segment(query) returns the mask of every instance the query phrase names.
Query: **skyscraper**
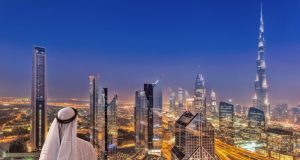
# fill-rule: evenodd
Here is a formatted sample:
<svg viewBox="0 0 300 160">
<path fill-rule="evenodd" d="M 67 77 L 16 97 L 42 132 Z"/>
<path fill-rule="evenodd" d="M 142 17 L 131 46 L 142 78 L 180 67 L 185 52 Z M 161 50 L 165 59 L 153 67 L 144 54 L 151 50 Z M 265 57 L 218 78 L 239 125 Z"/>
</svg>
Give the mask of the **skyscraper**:
<svg viewBox="0 0 300 160">
<path fill-rule="evenodd" d="M 204 84 L 204 79 L 202 75 L 200 74 L 198 74 L 196 78 L 195 84 L 195 88 L 194 92 L 195 96 L 194 97 L 194 101 L 195 109 L 194 114 L 196 113 L 200 113 L 204 115 L 206 115 L 206 96 Z"/>
<path fill-rule="evenodd" d="M 90 141 L 95 148 L 98 148 L 98 135 L 97 137 L 99 130 L 98 117 L 100 105 L 99 107 L 99 88 L 98 84 L 99 76 L 89 76 L 89 92 L 90 102 L 89 106 L 90 116 Z"/>
<path fill-rule="evenodd" d="M 107 128 L 107 135 L 105 136 L 106 142 L 105 141 L 107 152 L 106 150 L 108 160 L 117 160 L 117 151 L 118 137 L 118 133 L 117 116 L 118 98 L 118 97 L 116 94 L 109 104 L 107 111 L 107 116 L 104 116 L 107 118 L 106 123 L 107 121 L 105 128 Z"/>
<path fill-rule="evenodd" d="M 211 93 L 211 97 L 210 108 L 211 113 L 216 114 L 217 112 L 217 103 L 216 94 L 212 89 Z"/>
<path fill-rule="evenodd" d="M 181 116 L 175 123 L 175 143 L 172 149 L 172 159 L 177 160 L 211 160 L 215 158 L 214 137 L 214 130 L 211 124 L 207 121 L 205 117 L 199 113 L 195 115 L 188 111 L 185 111 Z"/>
<path fill-rule="evenodd" d="M 100 140 L 99 145 L 99 159 L 108 160 L 117 160 L 117 149 L 118 137 L 117 118 L 118 98 L 116 94 L 110 103 L 108 101 L 108 91 L 107 87 L 102 89 L 103 93 L 102 95 L 104 102 L 102 106 L 101 104 L 101 112 L 100 116 L 103 123 L 101 123 L 98 136 Z"/>
<path fill-rule="evenodd" d="M 178 110 L 183 111 L 185 110 L 185 103 L 184 90 L 180 87 L 178 87 L 177 100 L 178 98 Z"/>
<path fill-rule="evenodd" d="M 147 119 L 146 115 L 147 111 L 147 105 L 146 96 L 144 91 L 136 91 L 135 94 L 135 103 L 134 114 L 135 136 L 136 150 L 143 149 L 141 150 L 146 149 L 147 139 L 146 134 L 147 130 Z"/>
<path fill-rule="evenodd" d="M 172 89 L 170 89 L 169 104 L 169 111 L 173 113 L 174 113 L 176 106 L 175 107 L 176 103 L 176 96 L 175 92 L 172 91 Z"/>
<path fill-rule="evenodd" d="M 264 133 L 265 129 L 265 115 L 263 111 L 254 107 L 250 107 L 248 113 L 248 125 L 249 133 L 250 138 L 262 141 L 264 139 L 260 138 L 262 137 L 262 133 Z"/>
<path fill-rule="evenodd" d="M 47 106 L 46 73 L 46 55 L 45 48 L 39 47 L 34 47 L 33 54 L 32 76 L 32 84 L 31 103 L 32 107 L 31 132 L 31 138 L 32 150 L 40 150 L 42 147 L 46 137 L 47 127 Z"/>
<path fill-rule="evenodd" d="M 144 89 L 147 101 L 147 142 L 148 154 L 156 155 L 161 156 L 162 139 L 162 91 L 159 82 L 160 78 L 154 83 L 150 84 L 144 84 Z"/>
<path fill-rule="evenodd" d="M 258 50 L 258 55 L 256 65 L 257 71 L 255 83 L 255 94 L 253 100 L 255 104 L 254 108 L 255 107 L 263 111 L 264 111 L 267 121 L 269 120 L 269 105 L 267 91 L 268 86 L 267 85 L 266 73 L 265 54 L 265 45 L 264 34 L 264 30 L 263 15 L 262 8 L 261 6 L 260 25 L 259 39 Z"/>
<path fill-rule="evenodd" d="M 233 126 L 234 110 L 234 106 L 231 104 L 224 102 L 220 102 L 219 107 L 219 125 L 221 134 L 220 134 L 222 139 L 227 142 L 229 143 L 233 143 Z"/>
</svg>

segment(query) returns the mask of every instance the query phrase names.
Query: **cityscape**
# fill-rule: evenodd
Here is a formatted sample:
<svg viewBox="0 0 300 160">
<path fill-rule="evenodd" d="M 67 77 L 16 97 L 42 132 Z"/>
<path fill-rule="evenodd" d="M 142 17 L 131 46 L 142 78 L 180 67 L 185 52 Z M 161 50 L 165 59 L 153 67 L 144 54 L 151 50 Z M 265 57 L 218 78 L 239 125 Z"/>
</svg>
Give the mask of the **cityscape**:
<svg viewBox="0 0 300 160">
<path fill-rule="evenodd" d="M 28 57 L 23 62 L 28 67 L 23 70 L 30 71 L 31 80 L 18 79 L 15 89 L 7 89 L 10 79 L 1 77 L 11 77 L 15 83 L 16 79 L 12 74 L 24 74 L 19 72 L 4 74 L 10 72 L 14 72 L 15 68 L 5 68 L 5 66 L 18 66 L 21 61 L 16 58 L 16 62 L 6 62 L 4 53 L 0 53 L 3 65 L 1 65 L 0 92 L 0 160 L 39 159 L 51 127 L 56 121 L 60 122 L 59 111 L 64 108 L 70 107 L 74 109 L 77 126 L 77 137 L 89 143 L 93 148 L 97 159 L 102 160 L 250 160 L 300 160 L 300 101 L 295 100 L 287 101 L 272 97 L 276 89 L 269 81 L 274 78 L 288 86 L 293 86 L 293 82 L 282 81 L 282 75 L 270 74 L 269 68 L 280 65 L 289 65 L 293 62 L 283 62 L 279 65 L 272 61 L 272 55 L 268 48 L 274 47 L 268 44 L 269 30 L 272 26 L 265 23 L 277 18 L 270 18 L 272 13 L 268 7 L 272 2 L 280 4 L 285 2 L 266 1 L 251 1 L 253 11 L 247 15 L 254 19 L 256 28 L 247 27 L 256 32 L 252 45 L 255 52 L 250 54 L 252 59 L 237 59 L 232 61 L 241 61 L 235 68 L 243 70 L 243 63 L 251 63 L 253 69 L 243 75 L 239 76 L 239 72 L 233 74 L 232 80 L 246 79 L 250 88 L 249 93 L 234 93 L 240 88 L 240 82 L 232 82 L 237 86 L 233 88 L 224 87 L 228 80 L 225 73 L 214 72 L 219 78 L 214 80 L 208 76 L 208 72 L 200 61 L 193 65 L 195 69 L 185 70 L 188 65 L 174 58 L 192 55 L 171 55 L 147 54 L 143 56 L 134 54 L 128 61 L 108 51 L 106 56 L 114 57 L 117 62 L 101 59 L 89 62 L 101 65 L 106 70 L 103 75 L 100 69 L 91 70 L 79 62 L 87 60 L 76 55 L 69 54 L 67 59 L 63 62 L 59 54 L 50 55 L 56 50 L 47 46 L 47 40 L 42 40 L 39 45 L 31 44 L 32 50 L 22 50 L 23 56 Z M 161 4 L 161 8 L 154 7 L 148 2 L 137 2 L 134 7 L 146 6 L 164 10 L 168 10 L 169 3 Z M 85 46 L 74 45 L 70 52 L 77 48 L 92 60 L 98 56 L 85 52 Z M 221 59 L 214 62 L 226 71 L 227 59 L 223 54 Z M 140 73 L 126 72 L 127 63 L 146 75 L 142 79 Z M 280 94 L 285 98 L 294 93 L 298 96 L 295 87 L 287 94 L 283 88 Z M 71 81 L 54 86 L 54 81 L 58 81 L 67 77 Z M 118 32 L 123 39 L 125 34 L 112 27 L 106 30 Z M 17 86 L 27 85 L 28 90 L 20 92 Z M 0 38 L 0 48 L 12 40 L 8 38 L 7 42 Z M 178 73 L 190 73 L 171 79 L 172 75 Z M 80 94 L 77 89 L 66 91 L 71 86 L 78 86 Z M 294 7 L 300 10 L 300 2 L 294 2 Z M 235 1 L 230 1 L 233 8 L 237 5 L 242 5 L 243 1 L 234 5 Z M 169 75 L 166 65 L 170 65 L 173 71 Z M 69 64 L 74 66 L 75 75 L 68 73 L 73 71 Z M 149 10 L 144 8 L 141 14 L 148 14 Z M 233 37 L 226 40 L 243 41 Z M 60 67 L 59 63 L 65 63 L 66 69 Z M 162 70 L 155 70 L 152 65 L 156 65 Z M 120 7 L 101 3 L 97 5 Z M 169 57 L 171 62 L 165 62 L 165 56 Z M 59 76 L 55 78 L 50 76 L 57 72 Z M 134 25 L 141 26 L 136 18 Z M 77 36 L 70 35 L 69 42 Z M 156 11 L 167 15 L 167 11 Z M 249 18 L 242 15 L 239 20 Z M 19 41 L 15 44 L 28 45 Z M 120 19 L 127 17 L 124 12 Z M 103 43 L 103 48 L 107 47 L 108 43 Z M 101 54 L 105 54 L 106 49 L 101 50 Z M 67 92 L 71 96 L 61 96 Z M 88 12 L 92 7 L 81 12 Z M 297 57 L 292 57 L 298 64 Z M 184 4 L 178 3 L 176 8 Z M 151 74 L 147 75 L 147 67 Z M 288 72 L 284 74 L 299 74 Z M 194 3 L 187 6 L 199 5 Z M 245 40 L 250 37 L 242 36 Z M 216 86 L 210 81 L 217 82 Z M 25 92 L 32 94 L 21 95 Z M 269 9 L 266 16 L 265 9 Z M 64 43 L 62 39 L 57 43 Z M 114 79 L 109 75 L 116 75 Z M 141 63 L 136 61 L 144 59 Z M 134 82 L 126 84 L 129 80 Z M 209 35 L 218 33 L 206 33 Z M 62 128 L 59 128 L 59 136 Z M 86 85 L 80 86 L 81 82 Z M 158 14 L 155 18 L 162 16 Z M 53 94 L 57 90 L 57 95 Z"/>
</svg>

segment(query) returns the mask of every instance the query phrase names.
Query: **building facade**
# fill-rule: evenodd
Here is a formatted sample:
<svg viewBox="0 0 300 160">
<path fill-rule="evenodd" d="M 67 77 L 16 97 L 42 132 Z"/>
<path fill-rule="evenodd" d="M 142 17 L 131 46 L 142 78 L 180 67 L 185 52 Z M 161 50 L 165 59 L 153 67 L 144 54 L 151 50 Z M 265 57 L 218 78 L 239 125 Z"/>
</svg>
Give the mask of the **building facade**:
<svg viewBox="0 0 300 160">
<path fill-rule="evenodd" d="M 221 139 L 228 143 L 233 144 L 234 132 L 233 134 L 234 130 L 233 126 L 234 120 L 234 105 L 224 102 L 220 102 L 219 107 L 219 121 L 220 135 Z"/>
<path fill-rule="evenodd" d="M 47 130 L 47 97 L 46 76 L 46 53 L 45 48 L 39 47 L 34 47 L 33 52 L 32 78 L 31 104 L 32 109 L 31 124 L 31 150 L 41 150 L 43 145 L 45 141 Z"/>
<path fill-rule="evenodd" d="M 202 75 L 200 74 L 198 74 L 196 78 L 195 84 L 194 97 L 194 103 L 195 111 L 193 111 L 194 114 L 199 113 L 204 114 L 202 115 L 206 115 L 206 96 L 204 84 L 204 79 Z"/>
<path fill-rule="evenodd" d="M 135 94 L 135 99 L 134 116 L 135 134 L 135 144 L 136 150 L 146 150 L 147 144 L 147 101 L 145 91 L 136 91 Z"/>
<path fill-rule="evenodd" d="M 270 107 L 268 99 L 267 90 L 268 89 L 266 71 L 265 53 L 265 49 L 264 30 L 264 26 L 262 9 L 261 7 L 260 26 L 259 31 L 259 33 L 258 55 L 256 63 L 256 67 L 257 71 L 255 82 L 255 94 L 253 99 L 254 107 L 255 107 L 261 110 L 265 113 L 266 119 L 268 121 L 270 117 L 269 114 L 269 107 Z"/>
</svg>

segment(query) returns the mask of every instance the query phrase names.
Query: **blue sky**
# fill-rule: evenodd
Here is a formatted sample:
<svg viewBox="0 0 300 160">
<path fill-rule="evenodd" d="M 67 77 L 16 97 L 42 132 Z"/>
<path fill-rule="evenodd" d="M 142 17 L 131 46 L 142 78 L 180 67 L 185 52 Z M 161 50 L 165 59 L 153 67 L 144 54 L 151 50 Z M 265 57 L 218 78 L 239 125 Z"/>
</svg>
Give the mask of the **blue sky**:
<svg viewBox="0 0 300 160">
<path fill-rule="evenodd" d="M 260 5 L 260 0 L 212 0 L 190 1 L 163 0 L 109 1 L 31 1 L 11 0 L 9 1 L 1 1 L 0 10 L 0 96 L 30 96 L 31 80 L 32 46 L 37 45 L 46 47 L 48 74 L 48 94 L 50 98 L 86 98 L 88 94 L 88 75 L 95 74 L 100 75 L 102 84 L 108 87 L 111 93 L 118 93 L 121 100 L 133 99 L 134 91 L 142 88 L 144 82 L 153 82 L 160 74 L 164 75 L 163 81 L 165 88 L 171 87 L 175 88 L 179 86 L 192 91 L 197 72 L 202 73 L 206 81 L 207 90 L 214 88 L 220 99 L 232 98 L 234 102 L 246 104 L 250 103 L 254 92 L 255 67 L 257 52 Z M 293 104 L 299 103 L 300 87 L 299 61 L 300 57 L 300 0 L 264 0 L 263 5 L 264 11 L 267 69 L 271 103 L 286 102 Z"/>
</svg>

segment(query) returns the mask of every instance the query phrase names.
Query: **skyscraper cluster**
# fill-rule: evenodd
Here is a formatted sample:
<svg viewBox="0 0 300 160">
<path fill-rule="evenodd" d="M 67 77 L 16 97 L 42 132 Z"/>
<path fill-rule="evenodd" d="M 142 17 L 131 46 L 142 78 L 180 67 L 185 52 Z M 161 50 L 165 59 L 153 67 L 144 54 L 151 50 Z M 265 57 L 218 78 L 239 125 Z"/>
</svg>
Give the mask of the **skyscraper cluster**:
<svg viewBox="0 0 300 160">
<path fill-rule="evenodd" d="M 156 82 L 152 83 L 148 83 L 144 84 L 144 91 L 136 91 L 135 102 L 135 122 L 136 144 L 138 144 L 136 148 L 145 152 L 149 155 L 154 155 L 161 156 L 162 138 L 162 91 L 160 78 Z"/>
</svg>

